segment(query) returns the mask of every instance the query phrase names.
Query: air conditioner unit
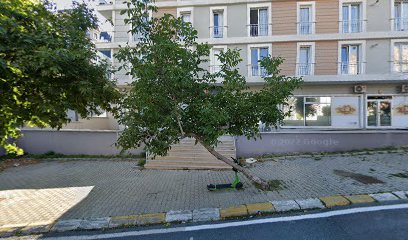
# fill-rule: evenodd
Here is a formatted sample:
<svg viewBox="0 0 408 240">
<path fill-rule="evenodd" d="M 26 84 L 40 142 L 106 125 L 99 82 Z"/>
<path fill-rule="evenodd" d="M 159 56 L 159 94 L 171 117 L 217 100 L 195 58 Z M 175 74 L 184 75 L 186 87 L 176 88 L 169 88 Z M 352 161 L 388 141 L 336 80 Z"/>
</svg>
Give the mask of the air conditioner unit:
<svg viewBox="0 0 408 240">
<path fill-rule="evenodd" d="M 367 87 L 364 85 L 355 85 L 354 88 L 354 93 L 365 93 L 367 91 Z"/>
<path fill-rule="evenodd" d="M 408 93 L 408 84 L 403 84 L 401 87 L 401 93 Z"/>
</svg>

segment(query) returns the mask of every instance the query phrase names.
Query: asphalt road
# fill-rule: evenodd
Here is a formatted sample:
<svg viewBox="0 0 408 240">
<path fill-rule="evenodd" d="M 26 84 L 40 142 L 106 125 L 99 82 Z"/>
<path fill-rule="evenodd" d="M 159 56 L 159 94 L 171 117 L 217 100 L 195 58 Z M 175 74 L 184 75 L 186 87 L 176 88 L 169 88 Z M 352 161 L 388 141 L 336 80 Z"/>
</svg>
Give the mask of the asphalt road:
<svg viewBox="0 0 408 240">
<path fill-rule="evenodd" d="M 209 224 L 184 225 L 165 228 L 129 229 L 113 232 L 104 233 L 100 232 L 90 233 L 80 236 L 61 236 L 57 239 L 65 240 L 76 239 L 112 239 L 123 240 L 127 239 L 148 240 L 161 240 L 165 239 L 188 240 L 224 240 L 228 239 L 239 240 L 261 240 L 266 239 L 271 240 L 275 239 L 282 240 L 298 239 L 307 240 L 351 240 L 355 239 L 362 240 L 389 240 L 408 240 L 408 203 L 405 201 L 391 205 L 381 206 L 368 206 L 357 208 L 349 208 L 330 211 L 317 212 L 301 215 L 283 216 L 279 216 L 238 221 L 234 221 Z"/>
</svg>

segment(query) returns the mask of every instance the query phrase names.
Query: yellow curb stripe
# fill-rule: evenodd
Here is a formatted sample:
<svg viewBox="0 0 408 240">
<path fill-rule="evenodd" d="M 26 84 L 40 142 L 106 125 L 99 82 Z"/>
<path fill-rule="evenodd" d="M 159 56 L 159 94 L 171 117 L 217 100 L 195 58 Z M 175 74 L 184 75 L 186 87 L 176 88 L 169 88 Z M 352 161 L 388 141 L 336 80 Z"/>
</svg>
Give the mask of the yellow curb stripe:
<svg viewBox="0 0 408 240">
<path fill-rule="evenodd" d="M 260 213 L 265 212 L 274 212 L 276 211 L 272 203 L 268 202 L 264 202 L 262 203 L 257 203 L 249 204 L 245 204 L 247 208 L 249 214 L 251 215 Z"/>
<path fill-rule="evenodd" d="M 361 195 L 357 195 L 343 196 L 347 199 L 353 204 L 366 203 L 371 203 L 376 201 L 373 198 L 366 194 L 359 194 Z"/>
<path fill-rule="evenodd" d="M 225 218 L 238 217 L 243 216 L 247 216 L 248 214 L 248 210 L 246 206 L 244 205 L 239 205 L 241 206 L 227 208 L 221 209 L 220 210 L 220 217 L 224 219 Z"/>
<path fill-rule="evenodd" d="M 335 195 L 334 196 L 330 196 L 322 197 L 319 198 L 324 204 L 327 208 L 331 208 L 337 206 L 345 206 L 350 204 L 350 201 L 344 197 L 343 196 Z"/>
</svg>

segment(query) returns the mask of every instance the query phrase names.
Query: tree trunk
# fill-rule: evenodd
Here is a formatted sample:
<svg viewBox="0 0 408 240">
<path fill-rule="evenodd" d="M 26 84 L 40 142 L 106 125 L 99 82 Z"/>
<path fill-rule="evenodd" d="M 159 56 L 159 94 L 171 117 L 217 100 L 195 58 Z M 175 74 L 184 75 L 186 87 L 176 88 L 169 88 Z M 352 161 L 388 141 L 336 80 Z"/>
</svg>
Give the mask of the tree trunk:
<svg viewBox="0 0 408 240">
<path fill-rule="evenodd" d="M 237 164 L 231 160 L 216 151 L 213 147 L 206 144 L 200 139 L 199 138 L 195 136 L 198 142 L 199 142 L 214 156 L 219 160 L 224 162 L 232 167 L 242 173 L 249 179 L 259 185 L 262 190 L 268 190 L 269 186 L 268 182 L 252 173 L 245 168 Z"/>
</svg>

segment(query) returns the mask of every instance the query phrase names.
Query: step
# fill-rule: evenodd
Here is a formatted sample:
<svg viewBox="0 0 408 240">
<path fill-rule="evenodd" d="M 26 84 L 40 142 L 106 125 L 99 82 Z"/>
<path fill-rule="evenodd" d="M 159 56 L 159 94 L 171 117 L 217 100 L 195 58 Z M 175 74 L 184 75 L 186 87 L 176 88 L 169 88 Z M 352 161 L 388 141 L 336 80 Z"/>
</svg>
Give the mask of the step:
<svg viewBox="0 0 408 240">
<path fill-rule="evenodd" d="M 152 160 L 153 161 L 157 160 L 166 161 L 185 161 L 221 161 L 214 157 L 213 158 L 207 157 L 157 157 L 154 159 L 148 159 L 148 161 Z"/>
<path fill-rule="evenodd" d="M 166 170 L 230 170 L 233 168 L 229 166 L 209 166 L 211 167 L 205 166 L 191 166 L 187 167 L 182 165 L 162 166 L 150 166 L 146 164 L 145 167 L 147 169 Z"/>
<path fill-rule="evenodd" d="M 189 161 L 191 162 L 183 161 L 150 161 L 145 165 L 151 165 L 149 166 L 156 165 L 162 166 L 177 165 L 182 165 L 187 167 L 190 166 L 227 166 L 229 165 L 225 163 L 220 161 L 221 162 L 199 162 Z"/>
</svg>

